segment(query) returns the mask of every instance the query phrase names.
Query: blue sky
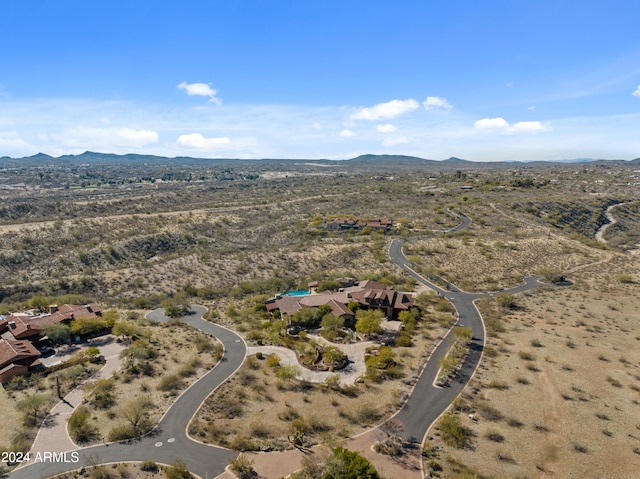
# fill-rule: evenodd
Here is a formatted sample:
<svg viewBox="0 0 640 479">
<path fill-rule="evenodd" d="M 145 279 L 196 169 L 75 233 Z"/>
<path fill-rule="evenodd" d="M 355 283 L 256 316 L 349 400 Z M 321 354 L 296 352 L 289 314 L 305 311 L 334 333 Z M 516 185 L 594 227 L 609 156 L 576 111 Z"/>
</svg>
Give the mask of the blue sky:
<svg viewBox="0 0 640 479">
<path fill-rule="evenodd" d="M 265 1 L 35 0 L 3 3 L 0 18 L 0 154 L 16 157 L 43 152 L 54 155 L 93 151 L 206 157 L 263 158 L 267 157 L 344 159 L 366 153 L 405 154 L 437 159 L 455 156 L 477 161 L 555 159 L 583 157 L 632 159 L 640 156 L 640 37 L 637 33 L 640 5 L 637 0 L 582 0 L 392 1 L 329 0 Z"/>
</svg>

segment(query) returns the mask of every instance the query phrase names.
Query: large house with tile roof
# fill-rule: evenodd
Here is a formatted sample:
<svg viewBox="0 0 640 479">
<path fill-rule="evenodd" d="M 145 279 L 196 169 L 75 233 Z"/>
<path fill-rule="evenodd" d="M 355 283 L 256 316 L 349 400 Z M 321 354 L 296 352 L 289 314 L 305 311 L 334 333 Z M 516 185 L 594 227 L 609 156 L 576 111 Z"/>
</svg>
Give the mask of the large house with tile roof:
<svg viewBox="0 0 640 479">
<path fill-rule="evenodd" d="M 362 308 L 370 308 L 382 310 L 388 319 L 395 319 L 401 311 L 409 310 L 414 304 L 414 297 L 409 294 L 395 291 L 378 282 L 369 280 L 359 282 L 351 281 L 350 286 L 343 288 L 338 292 L 327 291 L 303 296 L 294 296 L 280 295 L 266 302 L 266 311 L 274 313 L 278 310 L 281 316 L 290 316 L 302 308 L 315 308 L 325 305 L 330 306 L 332 314 L 344 318 L 347 324 L 355 318 L 355 314 L 347 307 L 351 303 L 356 303 Z"/>
</svg>

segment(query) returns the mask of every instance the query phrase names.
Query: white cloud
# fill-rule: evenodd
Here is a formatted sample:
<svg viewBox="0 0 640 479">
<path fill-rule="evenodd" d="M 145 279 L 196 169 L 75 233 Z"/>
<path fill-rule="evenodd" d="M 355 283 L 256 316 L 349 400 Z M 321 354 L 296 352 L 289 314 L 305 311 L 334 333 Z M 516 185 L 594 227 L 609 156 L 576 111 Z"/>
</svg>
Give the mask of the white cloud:
<svg viewBox="0 0 640 479">
<path fill-rule="evenodd" d="M 534 111 L 535 111 L 536 107 L 535 106 L 531 106 L 527 108 L 529 109 L 527 110 Z"/>
<path fill-rule="evenodd" d="M 6 151 L 7 152 L 23 154 L 27 154 L 34 149 L 34 147 L 20 138 L 17 132 L 0 132 L 0 149 L 3 153 L 0 154 L 0 156 L 4 155 Z"/>
<path fill-rule="evenodd" d="M 486 118 L 479 120 L 474 123 L 474 128 L 479 129 L 497 129 L 506 128 L 509 126 L 506 120 L 500 117 L 495 118 Z"/>
<path fill-rule="evenodd" d="M 639 85 L 636 90 L 632 93 L 633 96 L 640 97 L 640 85 Z"/>
<path fill-rule="evenodd" d="M 549 124 L 544 124 L 538 121 L 523 121 L 510 125 L 507 121 L 500 117 L 495 118 L 487 118 L 479 120 L 474 123 L 474 128 L 482 130 L 500 130 L 507 133 L 520 133 L 535 132 L 548 131 L 551 129 Z"/>
<path fill-rule="evenodd" d="M 516 133 L 521 132 L 534 132 L 545 131 L 549 129 L 549 127 L 544 125 L 538 121 L 521 121 L 523 122 L 518 122 L 513 125 L 508 127 L 506 131 Z"/>
<path fill-rule="evenodd" d="M 131 147 L 138 148 L 157 143 L 159 139 L 158 132 L 150 130 L 136 130 L 129 128 L 100 128 L 76 127 L 65 130 L 61 135 L 51 135 L 55 139 L 60 139 L 66 145 L 77 147 L 85 147 L 91 149 L 104 148 L 108 148 L 112 146 Z"/>
<path fill-rule="evenodd" d="M 231 140 L 227 137 L 207 138 L 198 133 L 180 135 L 177 140 L 179 146 L 190 149 L 203 150 L 215 150 L 230 144 Z"/>
<path fill-rule="evenodd" d="M 352 137 L 356 135 L 356 133 L 351 130 L 345 129 L 340 132 L 340 136 L 343 137 Z"/>
<path fill-rule="evenodd" d="M 377 129 L 378 132 L 385 133 L 392 133 L 396 131 L 397 131 L 397 127 L 396 127 L 392 124 L 387 124 L 383 125 L 377 125 L 376 129 Z"/>
<path fill-rule="evenodd" d="M 382 143 L 383 146 L 394 146 L 396 145 L 409 143 L 411 140 L 407 137 L 393 137 L 391 138 L 386 138 Z"/>
<path fill-rule="evenodd" d="M 416 101 L 412 99 L 406 100 L 394 100 L 384 103 L 378 104 L 372 107 L 364 108 L 349 117 L 353 120 L 369 120 L 392 119 L 404 113 L 417 109 L 419 105 Z"/>
<path fill-rule="evenodd" d="M 423 105 L 426 110 L 430 110 L 438 108 L 449 109 L 453 107 L 446 99 L 432 96 L 428 96 L 423 103 Z"/>
<path fill-rule="evenodd" d="M 187 95 L 192 96 L 202 96 L 209 97 L 209 101 L 220 105 L 220 100 L 217 96 L 217 90 L 211 88 L 209 84 L 201 83 L 188 83 L 184 81 L 178 85 L 177 84 L 177 88 L 182 89 L 186 91 Z"/>
</svg>

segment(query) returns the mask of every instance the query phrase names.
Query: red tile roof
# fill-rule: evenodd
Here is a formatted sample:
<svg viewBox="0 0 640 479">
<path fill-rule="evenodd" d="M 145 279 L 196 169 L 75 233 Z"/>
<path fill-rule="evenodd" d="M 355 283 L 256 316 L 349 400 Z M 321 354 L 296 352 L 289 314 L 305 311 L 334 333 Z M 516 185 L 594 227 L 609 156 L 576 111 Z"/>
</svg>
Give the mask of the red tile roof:
<svg viewBox="0 0 640 479">
<path fill-rule="evenodd" d="M 33 362 L 39 358 L 40 354 L 34 346 L 29 341 L 21 340 L 6 340 L 2 339 L 0 342 L 0 369 L 13 363 L 29 363 Z"/>
</svg>

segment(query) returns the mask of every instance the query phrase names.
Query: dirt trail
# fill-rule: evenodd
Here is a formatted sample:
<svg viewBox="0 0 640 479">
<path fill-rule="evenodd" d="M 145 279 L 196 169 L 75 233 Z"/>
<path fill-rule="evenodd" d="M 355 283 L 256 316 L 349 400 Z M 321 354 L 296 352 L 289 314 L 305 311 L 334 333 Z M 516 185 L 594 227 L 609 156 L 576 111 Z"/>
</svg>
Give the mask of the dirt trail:
<svg viewBox="0 0 640 479">
<path fill-rule="evenodd" d="M 538 461 L 545 466 L 545 472 L 542 477 L 549 477 L 553 475 L 564 477 L 567 471 L 558 470 L 558 465 L 559 453 L 562 445 L 569 443 L 571 439 L 567 434 L 566 430 L 567 412 L 564 407 L 563 402 L 558 386 L 553 377 L 553 373 L 548 364 L 542 364 L 542 370 L 536 376 L 539 389 L 541 393 L 541 406 L 544 408 L 543 413 L 544 422 L 539 426 L 548 428 L 549 432 L 542 432 L 542 436 L 538 435 L 543 446 L 542 448 L 543 454 Z"/>
<path fill-rule="evenodd" d="M 512 220 L 520 222 L 528 225 L 546 229 L 548 232 L 549 237 L 560 240 L 571 242 L 584 248 L 584 245 L 578 241 L 565 238 L 553 233 L 551 229 L 536 223 L 519 218 L 516 218 L 508 214 L 500 209 L 492 203 L 489 205 L 497 212 L 503 216 Z M 567 270 L 566 273 L 571 273 L 588 268 L 609 262 L 614 257 L 614 253 L 601 251 L 604 257 L 594 262 L 581 265 Z M 609 222 L 606 226 L 612 225 Z M 614 206 L 621 205 L 619 204 Z"/>
<path fill-rule="evenodd" d="M 334 197 L 343 197 L 347 195 L 352 195 L 357 193 L 343 193 L 345 194 L 322 195 L 292 199 L 285 201 L 275 201 L 271 203 L 263 203 L 247 205 L 218 207 L 202 209 L 202 208 L 166 212 L 146 213 L 131 213 L 103 216 L 81 218 L 82 221 L 94 220 L 99 221 L 110 221 L 125 218 L 130 218 L 135 216 L 143 218 L 180 216 L 189 215 L 203 215 L 239 211 L 261 207 L 265 207 L 271 204 L 279 203 L 281 205 L 297 203 L 321 198 Z M 79 220 L 79 218 L 62 220 L 52 220 L 6 224 L 0 225 L 0 233 L 19 231 L 23 229 L 29 229 L 53 227 L 57 221 L 61 221 L 63 225 L 68 226 Z"/>
<path fill-rule="evenodd" d="M 596 240 L 607 244 L 607 242 L 604 238 L 604 234 L 610 226 L 616 225 L 617 221 L 610 212 L 614 209 L 627 203 L 621 203 L 612 205 L 607 208 L 605 215 L 610 222 L 600 227 L 595 236 Z"/>
</svg>

